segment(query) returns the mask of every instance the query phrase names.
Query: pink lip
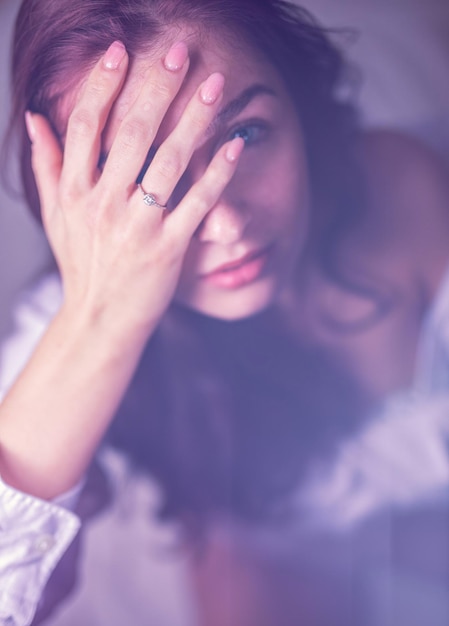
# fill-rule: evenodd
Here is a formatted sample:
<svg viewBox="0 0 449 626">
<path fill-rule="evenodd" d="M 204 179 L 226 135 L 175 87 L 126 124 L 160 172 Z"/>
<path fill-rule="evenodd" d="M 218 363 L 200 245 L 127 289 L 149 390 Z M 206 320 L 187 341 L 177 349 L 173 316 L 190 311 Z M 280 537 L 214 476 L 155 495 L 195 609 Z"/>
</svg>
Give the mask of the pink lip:
<svg viewBox="0 0 449 626">
<path fill-rule="evenodd" d="M 222 265 L 211 272 L 202 275 L 201 278 L 219 287 L 231 289 L 243 286 L 257 279 L 262 272 L 268 259 L 271 248 L 263 248 L 265 249 L 249 253 L 237 260 Z"/>
</svg>

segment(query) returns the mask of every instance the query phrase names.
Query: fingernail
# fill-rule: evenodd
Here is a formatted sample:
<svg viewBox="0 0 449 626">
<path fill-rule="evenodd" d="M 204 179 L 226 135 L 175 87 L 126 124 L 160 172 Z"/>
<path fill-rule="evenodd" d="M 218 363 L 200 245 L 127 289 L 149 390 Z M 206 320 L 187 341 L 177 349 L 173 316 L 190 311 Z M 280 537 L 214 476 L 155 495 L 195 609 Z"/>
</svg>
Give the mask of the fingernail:
<svg viewBox="0 0 449 626">
<path fill-rule="evenodd" d="M 177 42 L 171 47 L 166 56 L 164 60 L 164 64 L 167 70 L 175 72 L 181 69 L 184 65 L 188 57 L 188 50 L 187 45 L 183 42 Z"/>
<path fill-rule="evenodd" d="M 124 45 L 119 41 L 114 41 L 111 45 L 106 52 L 103 59 L 103 64 L 106 69 L 110 70 L 114 70 L 118 69 L 120 65 L 126 54 L 126 50 Z"/>
<path fill-rule="evenodd" d="M 226 150 L 226 154 L 225 155 L 227 160 L 232 163 L 237 161 L 243 150 L 245 142 L 241 137 L 237 137 L 231 141 L 228 146 Z"/>
<path fill-rule="evenodd" d="M 36 130 L 33 117 L 31 112 L 26 110 L 25 115 L 25 122 L 29 138 L 32 143 L 34 142 L 36 135 Z"/>
<path fill-rule="evenodd" d="M 200 96 L 203 103 L 207 104 L 211 104 L 215 103 L 223 91 L 224 83 L 224 78 L 222 74 L 218 73 L 213 73 L 215 74 L 211 74 L 201 87 L 200 92 Z"/>
</svg>

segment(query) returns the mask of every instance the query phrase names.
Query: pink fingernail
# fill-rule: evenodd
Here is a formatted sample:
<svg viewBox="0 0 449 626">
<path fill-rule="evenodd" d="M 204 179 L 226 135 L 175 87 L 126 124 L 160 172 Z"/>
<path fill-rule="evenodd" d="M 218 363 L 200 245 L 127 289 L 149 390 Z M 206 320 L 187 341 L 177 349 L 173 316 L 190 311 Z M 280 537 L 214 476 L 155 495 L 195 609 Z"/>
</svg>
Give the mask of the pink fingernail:
<svg viewBox="0 0 449 626">
<path fill-rule="evenodd" d="M 226 150 L 226 154 L 225 155 L 227 160 L 232 163 L 238 160 L 245 146 L 245 141 L 241 137 L 237 137 L 231 141 L 228 146 Z"/>
<path fill-rule="evenodd" d="M 33 117 L 31 112 L 26 110 L 25 115 L 25 122 L 29 138 L 32 143 L 34 142 L 36 135 L 36 128 L 35 126 Z"/>
<path fill-rule="evenodd" d="M 183 42 L 177 42 L 171 47 L 166 56 L 164 60 L 164 64 L 167 70 L 174 72 L 179 71 L 184 65 L 188 57 L 188 50 L 187 45 Z"/>
<path fill-rule="evenodd" d="M 119 41 L 114 41 L 104 55 L 103 60 L 103 64 L 106 69 L 110 70 L 114 70 L 118 69 L 126 54 L 126 50 L 124 45 Z"/>
<path fill-rule="evenodd" d="M 215 74 L 211 74 L 201 87 L 200 92 L 200 96 L 203 103 L 208 104 L 214 104 L 223 92 L 224 84 L 224 78 L 222 74 L 218 73 L 213 73 Z"/>
</svg>

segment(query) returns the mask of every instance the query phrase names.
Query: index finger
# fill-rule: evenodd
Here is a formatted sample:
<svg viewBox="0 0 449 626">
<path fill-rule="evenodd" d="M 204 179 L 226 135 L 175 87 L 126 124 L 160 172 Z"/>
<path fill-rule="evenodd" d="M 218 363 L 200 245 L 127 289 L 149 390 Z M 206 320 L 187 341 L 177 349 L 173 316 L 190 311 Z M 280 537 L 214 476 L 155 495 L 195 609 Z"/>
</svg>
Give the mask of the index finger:
<svg viewBox="0 0 449 626">
<path fill-rule="evenodd" d="M 128 56 L 124 45 L 118 41 L 114 41 L 92 70 L 81 89 L 80 94 L 69 118 L 65 142 L 62 176 L 62 183 L 72 189 L 82 189 L 90 188 L 96 177 L 97 168 L 101 144 L 101 135 L 113 104 L 124 82 L 128 65 Z"/>
</svg>

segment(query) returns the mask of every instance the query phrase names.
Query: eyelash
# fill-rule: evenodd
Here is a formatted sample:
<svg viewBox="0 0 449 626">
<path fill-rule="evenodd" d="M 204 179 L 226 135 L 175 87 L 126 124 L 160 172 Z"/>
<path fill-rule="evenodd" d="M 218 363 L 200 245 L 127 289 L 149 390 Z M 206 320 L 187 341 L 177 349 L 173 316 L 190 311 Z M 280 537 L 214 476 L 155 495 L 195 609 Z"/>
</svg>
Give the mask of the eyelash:
<svg viewBox="0 0 449 626">
<path fill-rule="evenodd" d="M 260 121 L 247 121 L 249 122 L 242 123 L 235 127 L 228 133 L 227 138 L 228 141 L 241 136 L 244 140 L 247 147 L 250 147 L 256 145 L 264 140 L 268 132 L 268 128 L 266 124 Z M 255 132 L 256 136 L 254 137 Z"/>
</svg>

